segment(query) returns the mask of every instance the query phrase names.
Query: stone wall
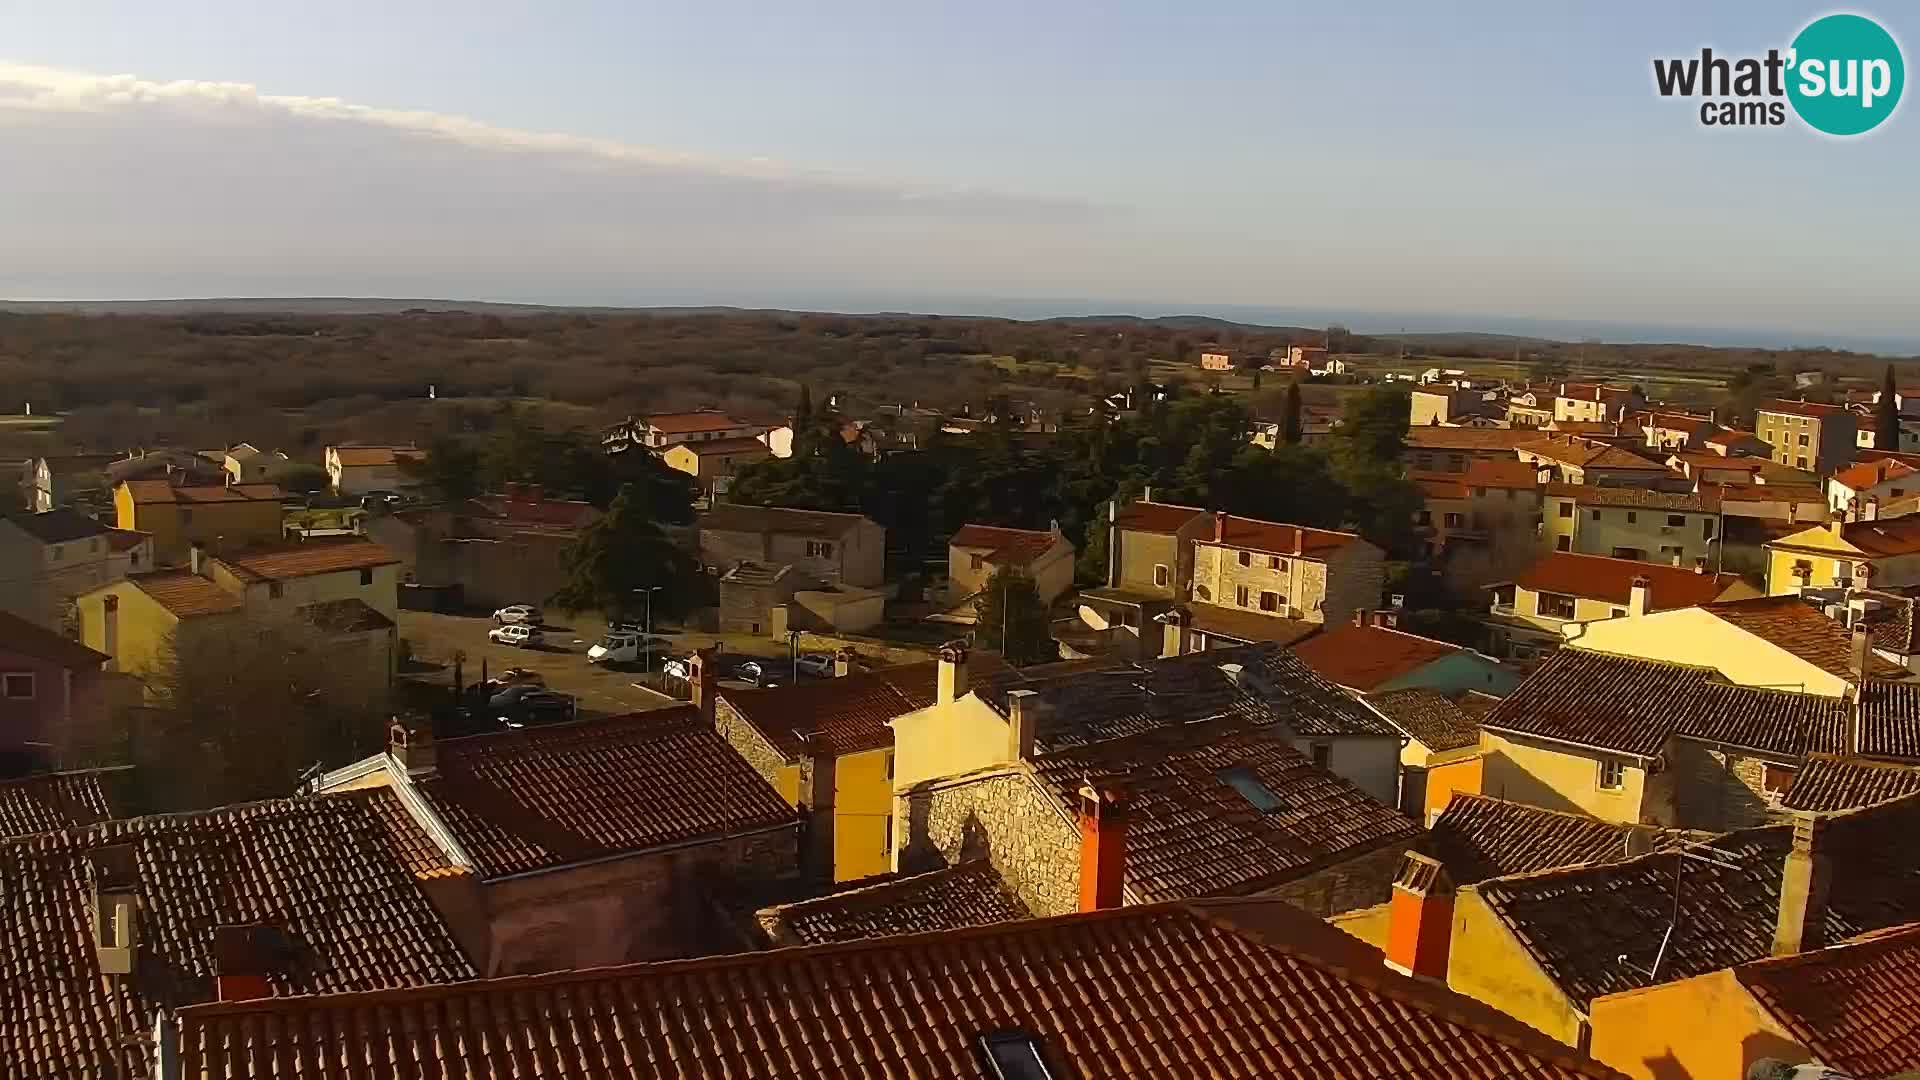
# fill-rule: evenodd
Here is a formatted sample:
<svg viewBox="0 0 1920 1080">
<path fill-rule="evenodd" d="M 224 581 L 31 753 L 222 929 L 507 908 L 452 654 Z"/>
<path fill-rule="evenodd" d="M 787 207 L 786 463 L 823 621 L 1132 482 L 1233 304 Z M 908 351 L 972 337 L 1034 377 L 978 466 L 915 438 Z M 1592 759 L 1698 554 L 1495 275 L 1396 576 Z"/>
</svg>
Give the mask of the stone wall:
<svg viewBox="0 0 1920 1080">
<path fill-rule="evenodd" d="M 1669 767 L 1674 777 L 1677 826 L 1684 828 L 1724 831 L 1772 823 L 1783 818 L 1764 793 L 1763 778 L 1766 760 L 1683 739 L 1674 739 L 1669 748 Z"/>
<path fill-rule="evenodd" d="M 734 948 L 737 936 L 715 916 L 710 896 L 737 883 L 760 883 L 797 877 L 797 826 L 488 883 L 484 886 L 492 940 L 487 975 L 519 974 L 696 956 Z"/>
<path fill-rule="evenodd" d="M 933 781 L 919 785 L 895 799 L 896 835 L 900 839 L 899 870 L 909 873 L 937 869 L 984 856 L 1037 917 L 1064 914 L 1078 909 L 1079 841 L 1077 829 L 1024 772 L 998 772 L 958 781 Z"/>
<path fill-rule="evenodd" d="M 1262 891 L 1260 895 L 1280 898 L 1323 918 L 1384 904 L 1391 898 L 1391 887 L 1405 852 L 1417 843 L 1418 837 L 1396 842 L 1324 868 L 1274 888 Z"/>
<path fill-rule="evenodd" d="M 780 788 L 778 772 L 789 763 L 787 759 L 750 724 L 738 712 L 727 700 L 723 690 L 715 701 L 714 725 L 717 732 L 771 785 Z"/>
</svg>

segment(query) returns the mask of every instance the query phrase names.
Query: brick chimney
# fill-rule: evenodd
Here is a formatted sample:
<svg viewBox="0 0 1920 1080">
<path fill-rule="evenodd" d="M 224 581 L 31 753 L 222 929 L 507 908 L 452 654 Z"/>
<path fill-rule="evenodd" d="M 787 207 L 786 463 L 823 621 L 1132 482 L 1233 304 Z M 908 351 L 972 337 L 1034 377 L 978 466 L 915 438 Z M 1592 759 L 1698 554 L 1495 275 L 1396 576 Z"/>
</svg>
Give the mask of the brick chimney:
<svg viewBox="0 0 1920 1080">
<path fill-rule="evenodd" d="M 944 705 L 949 704 L 968 693 L 968 651 L 965 644 L 956 642 L 942 647 L 939 652 L 936 693 L 936 704 Z"/>
<path fill-rule="evenodd" d="M 432 734 L 430 722 L 424 719 L 406 720 L 396 717 L 389 726 L 388 753 L 412 779 L 429 779 L 437 775 L 437 751 Z"/>
<path fill-rule="evenodd" d="M 1826 824 L 1813 812 L 1799 812 L 1794 815 L 1792 849 L 1785 858 L 1782 871 L 1779 906 L 1772 955 L 1785 956 L 1823 947 L 1825 943 L 1825 918 L 1832 871 L 1829 858 L 1820 848 Z"/>
<path fill-rule="evenodd" d="M 1011 761 L 1025 760 L 1033 756 L 1038 723 L 1044 706 L 1037 692 L 1025 689 L 1017 689 L 1008 692 L 1008 739 L 1007 758 Z"/>
<path fill-rule="evenodd" d="M 1392 890 L 1385 961 L 1388 967 L 1405 975 L 1444 984 L 1447 977 L 1454 902 L 1454 887 L 1441 862 L 1410 850 L 1404 856 Z"/>
<path fill-rule="evenodd" d="M 712 646 L 696 650 L 689 659 L 691 700 L 705 723 L 713 724 L 715 715 L 715 699 L 717 695 L 717 676 L 716 653 Z"/>
<path fill-rule="evenodd" d="M 1215 511 L 1214 516 L 1213 541 L 1218 543 L 1223 541 L 1228 517 L 1226 511 Z"/>
<path fill-rule="evenodd" d="M 214 930 L 213 959 L 217 1000 L 223 1002 L 252 1000 L 271 996 L 269 975 L 280 967 L 286 952 L 286 938 L 279 928 L 261 924 L 216 926 Z"/>
<path fill-rule="evenodd" d="M 1644 575 L 1636 576 L 1631 580 L 1628 607 L 1628 614 L 1634 616 L 1647 615 L 1650 609 L 1651 580 Z"/>
<path fill-rule="evenodd" d="M 1128 820 L 1129 799 L 1124 793 L 1111 789 L 1096 789 L 1090 785 L 1080 788 L 1079 826 L 1081 841 L 1079 874 L 1080 886 L 1078 910 L 1084 912 L 1119 907 L 1123 902 L 1125 867 L 1125 845 Z"/>
<path fill-rule="evenodd" d="M 206 556 L 204 545 L 198 541 L 194 541 L 190 544 L 189 553 L 189 567 L 191 575 L 200 576 L 205 576 L 206 568 L 205 564 Z"/>
</svg>

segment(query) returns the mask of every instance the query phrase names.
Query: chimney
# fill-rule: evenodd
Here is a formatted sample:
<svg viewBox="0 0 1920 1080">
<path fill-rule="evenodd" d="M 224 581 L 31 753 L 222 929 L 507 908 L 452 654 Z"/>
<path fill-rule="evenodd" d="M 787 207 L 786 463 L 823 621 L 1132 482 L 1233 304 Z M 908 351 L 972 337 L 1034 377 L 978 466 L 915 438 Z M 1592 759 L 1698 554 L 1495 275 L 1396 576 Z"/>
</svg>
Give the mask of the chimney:
<svg viewBox="0 0 1920 1080">
<path fill-rule="evenodd" d="M 1871 638 L 1868 628 L 1862 623 L 1856 623 L 1852 631 L 1849 669 L 1856 688 L 1863 685 L 1872 657 Z"/>
<path fill-rule="evenodd" d="M 1355 610 L 1353 614 L 1353 625 L 1357 627 L 1366 627 L 1370 625 L 1372 621 L 1372 613 L 1370 609 L 1362 607 Z"/>
<path fill-rule="evenodd" d="M 1295 525 L 1293 532 L 1293 554 L 1297 556 L 1303 553 L 1304 547 L 1304 529 Z"/>
<path fill-rule="evenodd" d="M 93 912 L 94 938 L 99 970 L 102 975 L 129 975 L 134 972 L 138 939 L 139 877 L 135 847 L 131 844 L 118 844 L 95 849 L 88 854 L 93 872 Z"/>
<path fill-rule="evenodd" d="M 1107 577 L 1107 587 L 1118 587 L 1121 562 L 1121 531 L 1117 523 L 1118 497 L 1108 502 L 1108 504 L 1108 526 L 1109 534 L 1108 555 L 1109 565 Z"/>
<path fill-rule="evenodd" d="M 1826 824 L 1815 812 L 1798 812 L 1794 814 L 1792 847 L 1783 864 L 1777 922 L 1772 952 L 1773 956 L 1785 956 L 1823 947 L 1827 901 L 1831 875 L 1830 859 L 1819 849 Z"/>
<path fill-rule="evenodd" d="M 1142 500 L 1149 503 L 1153 501 L 1153 488 L 1150 484 L 1144 487 Z"/>
<path fill-rule="evenodd" d="M 857 656 L 856 650 L 851 646 L 845 646 L 836 651 L 834 659 L 834 674 L 836 678 L 849 676 L 852 672 L 854 663 Z"/>
<path fill-rule="evenodd" d="M 689 659 L 690 673 L 691 701 L 698 710 L 703 721 L 712 725 L 715 714 L 715 698 L 717 694 L 717 670 L 715 649 L 711 646 L 695 650 Z"/>
<path fill-rule="evenodd" d="M 1872 522 L 1877 520 L 1878 502 L 1877 496 L 1869 496 L 1865 501 L 1861 511 L 1861 520 Z"/>
<path fill-rule="evenodd" d="M 1644 576 L 1636 576 L 1631 580 L 1628 608 L 1629 615 L 1636 616 L 1647 615 L 1650 609 L 1650 579 Z"/>
<path fill-rule="evenodd" d="M 936 703 L 942 705 L 950 704 L 968 692 L 967 646 L 956 642 L 942 647 L 939 652 Z"/>
<path fill-rule="evenodd" d="M 1185 647 L 1185 627 L 1186 618 L 1183 612 L 1175 607 L 1158 617 L 1163 624 L 1161 657 L 1170 657 L 1183 655 Z"/>
<path fill-rule="evenodd" d="M 1223 541 L 1226 527 L 1226 523 L 1228 516 L 1225 511 L 1215 511 L 1214 516 L 1213 541 L 1218 543 Z"/>
<path fill-rule="evenodd" d="M 797 795 L 804 822 L 801 862 L 805 875 L 817 881 L 830 882 L 834 879 L 836 758 L 829 748 L 814 745 L 818 741 L 811 735 L 803 737 L 805 748 L 799 763 Z"/>
<path fill-rule="evenodd" d="M 1228 663 L 1219 665 L 1218 669 L 1227 679 L 1230 683 L 1237 687 L 1243 685 L 1244 676 L 1245 674 L 1243 665 L 1236 663 Z"/>
<path fill-rule="evenodd" d="M 279 966 L 287 948 L 284 934 L 276 927 L 255 924 L 251 925 L 227 925 L 214 927 L 213 960 L 217 1000 L 223 1002 L 244 1001 L 268 997 L 272 992 L 268 976 Z"/>
<path fill-rule="evenodd" d="M 1038 722 L 1043 705 L 1036 691 L 1024 689 L 1019 689 L 1008 692 L 1008 741 L 1007 758 L 1011 761 L 1027 760 L 1033 755 Z"/>
<path fill-rule="evenodd" d="M 429 779 L 437 776 L 437 750 L 432 735 L 430 722 L 423 720 L 409 721 L 396 717 L 389 726 L 388 753 L 411 779 Z"/>
<path fill-rule="evenodd" d="M 203 577 L 205 568 L 205 549 L 201 542 L 194 541 L 190 544 L 189 555 L 189 565 L 191 574 Z"/>
<path fill-rule="evenodd" d="M 1089 784 L 1080 789 L 1079 825 L 1081 841 L 1079 874 L 1080 890 L 1078 910 L 1085 912 L 1119 907 L 1123 903 L 1128 799 L 1123 793 L 1110 789 L 1096 789 Z"/>
<path fill-rule="evenodd" d="M 1410 850 L 1403 857 L 1393 886 L 1389 907 L 1388 943 L 1384 951 L 1386 966 L 1402 974 L 1444 985 L 1447 978 L 1455 889 L 1443 865 L 1437 860 Z"/>
</svg>

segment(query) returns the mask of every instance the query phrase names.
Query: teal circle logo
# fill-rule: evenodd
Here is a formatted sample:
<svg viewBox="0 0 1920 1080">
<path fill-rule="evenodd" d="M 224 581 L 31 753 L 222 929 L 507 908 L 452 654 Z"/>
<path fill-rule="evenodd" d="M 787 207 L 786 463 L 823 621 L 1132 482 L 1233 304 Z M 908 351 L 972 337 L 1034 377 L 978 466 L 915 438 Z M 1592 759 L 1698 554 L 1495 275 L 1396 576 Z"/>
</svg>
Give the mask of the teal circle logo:
<svg viewBox="0 0 1920 1080">
<path fill-rule="evenodd" d="M 1901 51 L 1893 36 L 1872 19 L 1852 14 L 1831 14 L 1816 20 L 1801 30 L 1791 45 L 1788 96 L 1792 106 L 1801 119 L 1816 130 L 1835 136 L 1854 136 L 1870 131 L 1892 116 L 1904 88 L 1904 65 Z"/>
</svg>

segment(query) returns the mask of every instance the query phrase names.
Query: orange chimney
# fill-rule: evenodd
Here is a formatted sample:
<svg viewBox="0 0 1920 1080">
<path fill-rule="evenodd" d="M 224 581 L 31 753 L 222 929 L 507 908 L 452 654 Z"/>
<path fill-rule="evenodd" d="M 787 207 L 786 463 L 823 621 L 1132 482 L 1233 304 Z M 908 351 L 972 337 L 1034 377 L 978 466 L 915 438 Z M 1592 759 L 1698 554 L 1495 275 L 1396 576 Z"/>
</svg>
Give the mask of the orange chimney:
<svg viewBox="0 0 1920 1080">
<path fill-rule="evenodd" d="M 1393 887 L 1389 910 L 1388 942 L 1385 952 L 1386 966 L 1405 975 L 1446 983 L 1454 901 L 1453 885 L 1444 868 L 1436 859 L 1411 851 L 1405 854 Z"/>
<path fill-rule="evenodd" d="M 1081 788 L 1079 818 L 1081 842 L 1079 910 L 1083 912 L 1119 907 L 1123 901 L 1128 799 L 1123 793 L 1110 789 L 1096 789 L 1089 785 Z"/>
</svg>

